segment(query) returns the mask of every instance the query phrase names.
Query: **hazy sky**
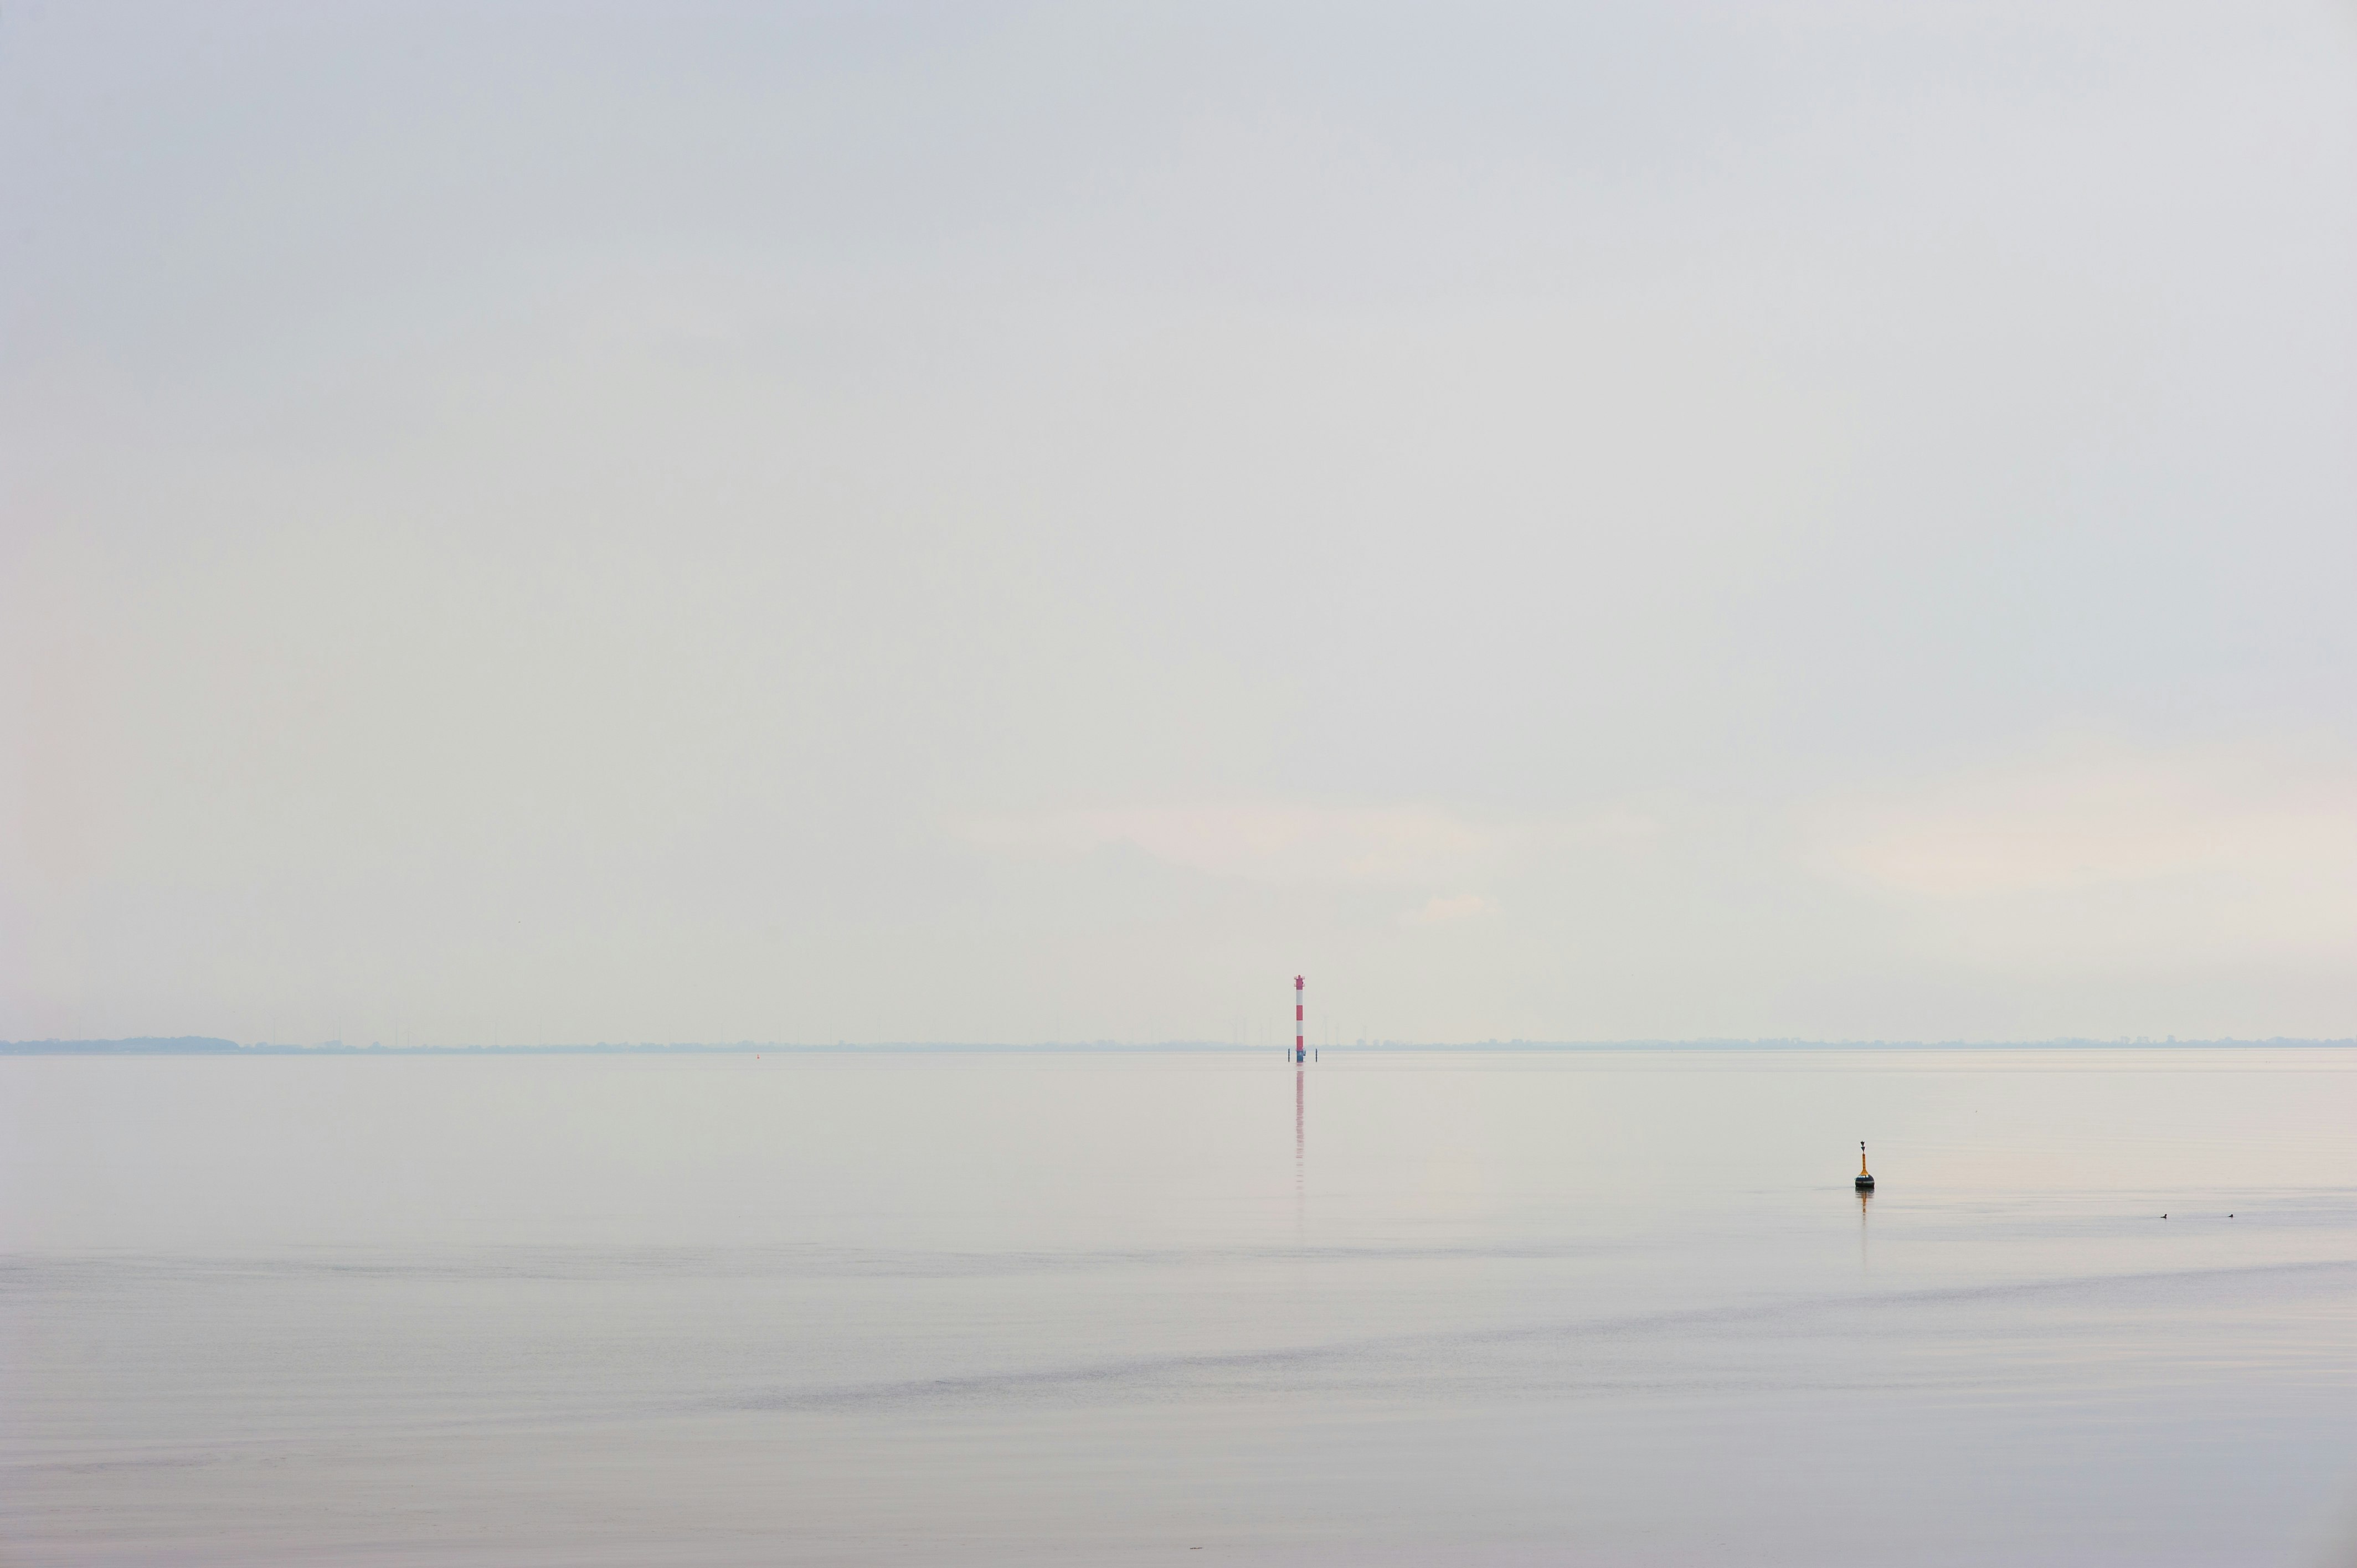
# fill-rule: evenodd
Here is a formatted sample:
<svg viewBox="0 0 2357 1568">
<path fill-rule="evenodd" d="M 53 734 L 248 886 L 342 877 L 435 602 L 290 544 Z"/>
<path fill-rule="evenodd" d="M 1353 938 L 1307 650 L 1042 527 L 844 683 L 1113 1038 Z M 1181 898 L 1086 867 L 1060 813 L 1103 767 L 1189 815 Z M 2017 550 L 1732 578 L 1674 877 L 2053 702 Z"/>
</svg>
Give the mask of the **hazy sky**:
<svg viewBox="0 0 2357 1568">
<path fill-rule="evenodd" d="M 2352 1035 L 2357 1014 L 2357 9 L 2323 4 L 1529 5 L 107 5 L 0 8 L 0 1037 L 155 1033 L 413 1040 L 1277 1038 L 1304 971 L 1319 1038 Z"/>
</svg>

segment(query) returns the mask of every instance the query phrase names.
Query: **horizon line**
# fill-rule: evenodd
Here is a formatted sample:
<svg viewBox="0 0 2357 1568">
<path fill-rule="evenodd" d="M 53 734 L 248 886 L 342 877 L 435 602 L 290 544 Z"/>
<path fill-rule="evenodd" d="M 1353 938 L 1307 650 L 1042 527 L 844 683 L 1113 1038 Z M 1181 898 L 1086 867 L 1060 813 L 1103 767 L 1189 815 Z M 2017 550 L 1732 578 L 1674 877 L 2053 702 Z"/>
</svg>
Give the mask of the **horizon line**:
<svg viewBox="0 0 2357 1568">
<path fill-rule="evenodd" d="M 149 1055 L 273 1056 L 688 1055 L 1000 1053 L 1005 1054 L 1197 1054 L 1260 1055 L 1280 1047 L 1211 1040 L 1019 1042 L 954 1041 L 808 1042 L 740 1040 L 732 1042 L 584 1042 L 535 1044 L 356 1045 L 336 1040 L 313 1043 L 240 1042 L 210 1036 L 0 1041 L 0 1055 L 30 1056 Z M 2357 1047 L 2357 1037 L 2264 1036 L 2258 1037 L 2055 1036 L 2023 1040 L 1818 1039 L 1796 1036 L 1649 1038 L 1584 1040 L 1490 1039 L 1457 1041 L 1364 1040 L 1333 1046 L 1339 1051 L 1361 1053 L 1760 1049 L 1868 1050 L 1875 1049 L 2151 1049 Z"/>
</svg>

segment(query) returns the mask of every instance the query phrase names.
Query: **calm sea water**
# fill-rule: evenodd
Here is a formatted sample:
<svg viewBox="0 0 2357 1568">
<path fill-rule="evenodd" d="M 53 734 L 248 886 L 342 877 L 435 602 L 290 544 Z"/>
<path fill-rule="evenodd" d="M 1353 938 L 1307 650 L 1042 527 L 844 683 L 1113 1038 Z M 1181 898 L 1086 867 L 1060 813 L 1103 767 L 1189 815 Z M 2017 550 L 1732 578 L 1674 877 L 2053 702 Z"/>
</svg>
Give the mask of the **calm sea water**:
<svg viewBox="0 0 2357 1568">
<path fill-rule="evenodd" d="M 1303 1072 L 1260 1056 L 0 1060 L 0 1563 L 2319 1564 L 2357 1562 L 2357 1053 L 2251 1050 L 1334 1054 Z M 1869 1141 L 1881 1190 L 1864 1205 L 1850 1190 L 1858 1139 Z"/>
</svg>

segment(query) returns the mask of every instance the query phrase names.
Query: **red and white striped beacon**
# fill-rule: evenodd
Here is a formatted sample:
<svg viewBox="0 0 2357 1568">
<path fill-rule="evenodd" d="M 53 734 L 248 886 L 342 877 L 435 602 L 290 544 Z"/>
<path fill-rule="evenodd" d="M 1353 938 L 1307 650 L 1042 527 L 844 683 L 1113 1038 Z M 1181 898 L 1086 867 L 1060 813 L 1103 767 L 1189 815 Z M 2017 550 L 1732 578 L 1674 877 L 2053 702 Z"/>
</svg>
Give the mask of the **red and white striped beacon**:
<svg viewBox="0 0 2357 1568">
<path fill-rule="evenodd" d="M 1297 1033 L 1294 1058 L 1297 1065 L 1306 1061 L 1306 1052 L 1304 1048 L 1304 977 L 1296 975 L 1296 994 Z"/>
</svg>

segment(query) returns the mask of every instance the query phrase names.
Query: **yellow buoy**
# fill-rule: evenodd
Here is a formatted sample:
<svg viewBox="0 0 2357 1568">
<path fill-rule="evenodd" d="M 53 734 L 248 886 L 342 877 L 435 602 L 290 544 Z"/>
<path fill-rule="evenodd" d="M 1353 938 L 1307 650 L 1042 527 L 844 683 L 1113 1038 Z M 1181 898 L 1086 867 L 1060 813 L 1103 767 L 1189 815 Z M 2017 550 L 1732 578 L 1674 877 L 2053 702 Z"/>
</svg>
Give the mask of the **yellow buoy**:
<svg viewBox="0 0 2357 1568">
<path fill-rule="evenodd" d="M 1861 1191 L 1872 1191 L 1875 1187 L 1875 1179 L 1867 1169 L 1865 1143 L 1860 1141 L 1861 1163 L 1860 1171 L 1854 1182 L 1856 1189 Z"/>
</svg>

